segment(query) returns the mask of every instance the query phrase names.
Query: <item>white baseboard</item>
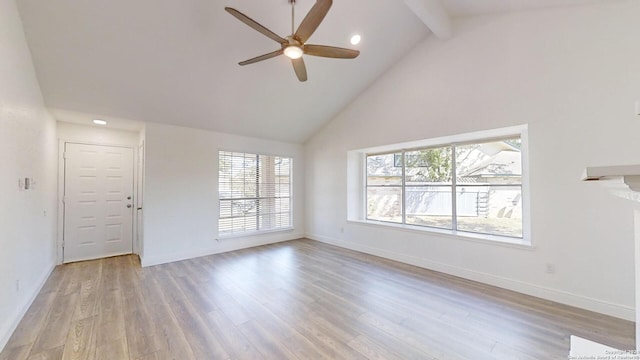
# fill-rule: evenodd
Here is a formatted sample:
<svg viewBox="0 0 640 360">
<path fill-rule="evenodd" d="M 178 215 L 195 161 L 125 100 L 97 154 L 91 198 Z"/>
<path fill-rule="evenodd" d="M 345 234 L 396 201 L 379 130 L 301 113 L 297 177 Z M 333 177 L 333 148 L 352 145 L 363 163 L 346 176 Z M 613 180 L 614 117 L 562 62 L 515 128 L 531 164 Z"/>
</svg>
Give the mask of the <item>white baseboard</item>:
<svg viewBox="0 0 640 360">
<path fill-rule="evenodd" d="M 244 238 L 239 237 L 219 240 L 225 246 L 216 246 L 215 248 L 194 250 L 178 253 L 173 253 L 151 256 L 140 256 L 141 267 L 146 267 L 184 260 L 238 250 L 259 246 L 303 238 L 305 234 L 297 233 L 276 237 L 270 236 L 262 238 L 258 237 L 252 238 L 248 241 Z"/>
<path fill-rule="evenodd" d="M 56 264 L 52 264 L 48 270 L 43 275 L 36 284 L 29 292 L 26 300 L 14 314 L 10 319 L 7 319 L 8 326 L 4 328 L 0 334 L 0 353 L 7 344 L 13 333 L 17 328 L 20 322 L 34 301 L 55 268 Z"/>
<path fill-rule="evenodd" d="M 630 321 L 635 321 L 635 308 L 612 303 L 538 285 L 459 267 L 433 261 L 409 255 L 397 253 L 386 250 L 315 234 L 306 234 L 307 238 L 329 244 L 369 254 L 428 269 L 471 280 L 540 298 L 596 312 Z"/>
</svg>

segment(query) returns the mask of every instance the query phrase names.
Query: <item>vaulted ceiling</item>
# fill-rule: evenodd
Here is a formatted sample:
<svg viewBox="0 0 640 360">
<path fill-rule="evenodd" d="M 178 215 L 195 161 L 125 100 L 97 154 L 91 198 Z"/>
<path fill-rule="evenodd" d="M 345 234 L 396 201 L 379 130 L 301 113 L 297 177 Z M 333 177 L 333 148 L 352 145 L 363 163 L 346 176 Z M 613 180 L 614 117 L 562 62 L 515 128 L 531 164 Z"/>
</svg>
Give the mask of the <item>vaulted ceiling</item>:
<svg viewBox="0 0 640 360">
<path fill-rule="evenodd" d="M 89 121 L 93 118 L 122 119 L 171 124 L 284 141 L 302 143 L 350 102 L 371 83 L 427 36 L 433 36 L 429 29 L 402 0 L 335 0 L 326 18 L 310 39 L 309 43 L 355 48 L 362 54 L 352 61 L 305 56 L 309 80 L 303 83 L 298 81 L 289 60 L 282 56 L 247 66 L 238 66 L 237 62 L 279 49 L 279 45 L 245 25 L 224 11 L 225 6 L 235 7 L 281 36 L 291 33 L 291 9 L 288 0 L 108 0 L 17 0 L 45 102 L 61 120 Z M 440 0 L 416 0 L 440 5 L 446 17 L 531 9 L 541 7 L 601 2 L 610 0 Z M 296 27 L 313 5 L 314 0 L 296 0 Z M 361 34 L 362 42 L 355 47 L 349 43 L 350 35 Z"/>
</svg>

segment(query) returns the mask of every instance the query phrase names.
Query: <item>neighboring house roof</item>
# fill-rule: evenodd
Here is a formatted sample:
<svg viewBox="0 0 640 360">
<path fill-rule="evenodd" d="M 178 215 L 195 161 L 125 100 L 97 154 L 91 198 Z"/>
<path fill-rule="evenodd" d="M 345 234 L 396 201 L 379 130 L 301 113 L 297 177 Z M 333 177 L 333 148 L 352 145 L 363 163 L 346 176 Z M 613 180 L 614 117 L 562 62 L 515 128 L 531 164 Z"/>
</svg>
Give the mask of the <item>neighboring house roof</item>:
<svg viewBox="0 0 640 360">
<path fill-rule="evenodd" d="M 502 151 L 489 157 L 478 166 L 470 169 L 463 174 L 459 174 L 459 177 L 502 177 L 521 176 L 522 171 L 521 162 L 521 156 L 520 151 Z"/>
<path fill-rule="evenodd" d="M 459 181 L 465 182 L 465 178 L 469 182 L 480 177 L 484 178 L 493 177 L 508 177 L 521 176 L 522 172 L 521 153 L 519 149 L 503 141 L 498 141 L 471 146 L 459 147 L 457 175 Z M 370 176 L 388 177 L 401 176 L 397 166 L 394 161 L 394 156 L 385 156 L 378 159 L 376 163 L 369 163 L 368 170 Z"/>
</svg>

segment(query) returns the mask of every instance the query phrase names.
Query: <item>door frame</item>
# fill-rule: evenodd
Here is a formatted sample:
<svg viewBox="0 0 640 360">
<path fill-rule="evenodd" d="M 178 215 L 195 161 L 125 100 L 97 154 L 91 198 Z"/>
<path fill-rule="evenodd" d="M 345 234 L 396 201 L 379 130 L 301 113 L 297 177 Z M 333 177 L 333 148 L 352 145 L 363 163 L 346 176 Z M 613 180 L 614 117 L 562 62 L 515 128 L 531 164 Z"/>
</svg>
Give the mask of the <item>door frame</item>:
<svg viewBox="0 0 640 360">
<path fill-rule="evenodd" d="M 143 255 L 144 229 L 143 225 L 144 217 L 144 212 L 143 208 L 144 196 L 145 166 L 145 142 L 143 139 L 134 152 L 135 156 L 134 173 L 134 207 L 134 236 L 133 241 L 134 251 L 141 259 Z"/>
<path fill-rule="evenodd" d="M 139 156 L 137 147 L 126 144 L 92 142 L 69 139 L 64 139 L 58 138 L 58 197 L 57 201 L 58 205 L 56 248 L 56 264 L 63 264 L 64 258 L 63 246 L 64 238 L 64 205 L 65 175 L 65 160 L 64 156 L 65 150 L 66 143 L 75 144 L 118 147 L 132 149 L 133 155 L 133 188 L 134 200 L 133 205 L 137 202 L 138 175 L 136 170 L 136 166 Z M 137 230 L 136 211 L 132 211 L 132 254 L 139 254 L 140 244 L 137 244 L 136 234 Z"/>
</svg>

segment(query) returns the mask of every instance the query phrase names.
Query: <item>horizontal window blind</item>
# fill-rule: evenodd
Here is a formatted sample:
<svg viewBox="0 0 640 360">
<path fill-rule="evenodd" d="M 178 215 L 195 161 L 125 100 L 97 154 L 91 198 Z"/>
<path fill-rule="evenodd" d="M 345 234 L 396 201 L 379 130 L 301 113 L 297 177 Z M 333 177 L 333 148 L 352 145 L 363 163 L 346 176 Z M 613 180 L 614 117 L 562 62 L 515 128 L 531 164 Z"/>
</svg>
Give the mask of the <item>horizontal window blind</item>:
<svg viewBox="0 0 640 360">
<path fill-rule="evenodd" d="M 291 181 L 292 159 L 285 157 L 224 151 L 219 151 L 219 222 L 218 227 L 220 236 L 230 236 L 242 234 L 291 228 Z"/>
</svg>

